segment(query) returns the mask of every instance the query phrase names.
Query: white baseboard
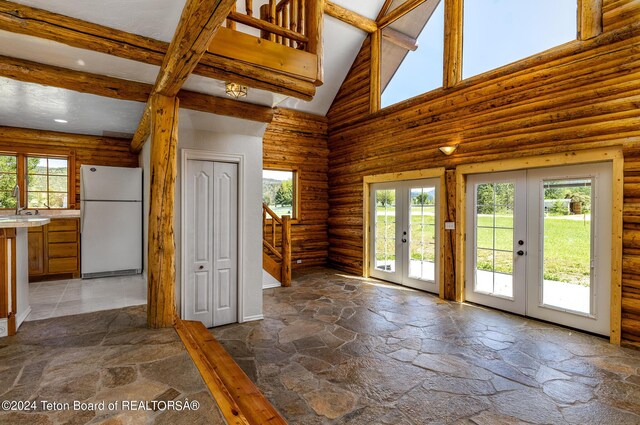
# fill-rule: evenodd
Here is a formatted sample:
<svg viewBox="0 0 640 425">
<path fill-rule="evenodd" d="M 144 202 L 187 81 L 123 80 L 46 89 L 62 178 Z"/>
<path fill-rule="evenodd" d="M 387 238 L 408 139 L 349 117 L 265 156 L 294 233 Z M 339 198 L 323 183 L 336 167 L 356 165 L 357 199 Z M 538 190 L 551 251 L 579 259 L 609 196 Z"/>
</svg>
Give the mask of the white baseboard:
<svg viewBox="0 0 640 425">
<path fill-rule="evenodd" d="M 280 287 L 282 286 L 281 283 L 277 282 L 278 283 L 265 283 L 262 288 L 263 290 L 268 289 Z"/>
<path fill-rule="evenodd" d="M 264 319 L 264 315 L 262 314 L 258 314 L 260 315 L 249 316 L 245 317 L 243 321 L 243 323 L 246 322 L 263 320 Z"/>
<path fill-rule="evenodd" d="M 31 306 L 28 307 L 28 308 L 21 313 L 16 316 L 16 328 L 17 330 L 26 319 L 32 311 Z"/>
</svg>

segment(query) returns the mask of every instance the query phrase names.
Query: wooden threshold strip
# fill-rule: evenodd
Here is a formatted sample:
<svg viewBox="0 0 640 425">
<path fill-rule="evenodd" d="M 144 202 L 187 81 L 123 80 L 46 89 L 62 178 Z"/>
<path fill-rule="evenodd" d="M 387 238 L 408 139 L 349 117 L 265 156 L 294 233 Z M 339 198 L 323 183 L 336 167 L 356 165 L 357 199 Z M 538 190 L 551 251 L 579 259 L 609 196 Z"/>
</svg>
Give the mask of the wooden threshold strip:
<svg viewBox="0 0 640 425">
<path fill-rule="evenodd" d="M 288 424 L 285 420 L 260 391 L 222 346 L 205 327 L 201 322 L 176 320 L 175 328 L 197 367 L 226 420 L 230 424 L 256 425 L 263 424 Z"/>
</svg>

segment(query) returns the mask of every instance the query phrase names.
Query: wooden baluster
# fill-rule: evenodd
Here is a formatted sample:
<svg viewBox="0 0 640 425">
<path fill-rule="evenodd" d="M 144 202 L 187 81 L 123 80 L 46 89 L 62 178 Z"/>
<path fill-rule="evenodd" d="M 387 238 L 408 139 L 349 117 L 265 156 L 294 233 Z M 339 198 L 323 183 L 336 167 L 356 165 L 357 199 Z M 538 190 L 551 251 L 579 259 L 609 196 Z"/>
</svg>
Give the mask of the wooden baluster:
<svg viewBox="0 0 640 425">
<path fill-rule="evenodd" d="M 269 6 L 270 5 L 266 4 L 260 7 L 260 19 L 266 22 L 269 22 Z M 260 35 L 261 39 L 269 39 L 271 34 L 267 31 L 261 30 Z"/>
<path fill-rule="evenodd" d="M 263 235 L 263 239 L 265 239 L 264 234 L 266 227 L 266 217 L 267 213 L 263 203 L 263 218 L 262 223 Z"/>
<path fill-rule="evenodd" d="M 245 0 L 245 4 L 246 14 L 249 16 L 253 16 L 253 9 L 252 0 Z"/>
<path fill-rule="evenodd" d="M 292 262 L 291 253 L 291 220 L 290 216 L 286 215 L 282 217 L 282 280 L 281 282 L 284 287 L 289 287 L 291 284 L 291 260 Z"/>
<path fill-rule="evenodd" d="M 306 6 L 306 22 L 308 33 L 306 34 L 309 40 L 306 50 L 310 53 L 317 55 L 317 75 L 315 84 L 318 86 L 322 84 L 324 79 L 323 58 L 323 21 L 325 0 L 310 1 Z"/>
<path fill-rule="evenodd" d="M 298 6 L 299 0 L 292 0 L 290 4 L 291 4 L 290 25 L 290 29 L 297 32 L 301 32 L 300 31 L 298 27 L 299 8 Z M 291 41 L 291 47 L 299 47 L 299 43 L 295 43 L 294 41 Z"/>
<path fill-rule="evenodd" d="M 284 4 L 283 11 L 282 27 L 286 29 L 290 28 L 289 27 L 290 17 L 290 2 L 288 2 Z M 292 45 L 291 44 L 291 40 L 286 38 L 283 38 L 283 45 L 288 46 Z"/>
<path fill-rule="evenodd" d="M 272 232 L 271 243 L 273 247 L 276 247 L 276 221 L 272 216 Z"/>
<path fill-rule="evenodd" d="M 276 0 L 269 0 L 269 22 L 273 24 L 276 24 L 276 18 L 277 12 L 276 7 L 277 5 Z M 277 41 L 276 35 L 274 34 L 270 34 L 269 36 L 269 40 L 275 42 Z"/>
<path fill-rule="evenodd" d="M 236 28 L 236 23 L 233 21 L 229 19 L 227 19 L 226 22 L 226 27 L 229 29 L 235 30 Z M 234 6 L 233 4 L 232 11 L 235 12 L 237 8 L 235 4 Z"/>
<path fill-rule="evenodd" d="M 300 0 L 299 2 L 298 13 L 298 20 L 297 18 L 298 26 L 298 30 L 301 34 L 306 35 L 307 31 L 305 23 L 305 6 L 306 0 Z M 302 43 L 298 43 L 298 48 L 301 49 L 306 49 L 306 46 Z"/>
<path fill-rule="evenodd" d="M 282 27 L 283 12 L 281 8 L 278 12 L 277 10 L 276 23 L 276 25 Z M 282 44 L 283 44 L 283 37 L 279 35 L 277 37 L 277 43 Z"/>
</svg>

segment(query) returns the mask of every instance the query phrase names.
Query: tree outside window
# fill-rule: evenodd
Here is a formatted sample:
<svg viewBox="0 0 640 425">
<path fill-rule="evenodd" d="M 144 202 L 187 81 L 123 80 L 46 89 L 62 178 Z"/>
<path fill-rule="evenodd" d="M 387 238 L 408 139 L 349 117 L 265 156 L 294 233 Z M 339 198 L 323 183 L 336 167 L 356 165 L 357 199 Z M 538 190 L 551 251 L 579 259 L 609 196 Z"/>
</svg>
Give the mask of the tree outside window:
<svg viewBox="0 0 640 425">
<path fill-rule="evenodd" d="M 263 202 L 280 217 L 284 215 L 288 215 L 295 219 L 297 215 L 296 206 L 296 172 L 292 170 L 287 171 L 281 170 L 263 170 Z"/>
</svg>

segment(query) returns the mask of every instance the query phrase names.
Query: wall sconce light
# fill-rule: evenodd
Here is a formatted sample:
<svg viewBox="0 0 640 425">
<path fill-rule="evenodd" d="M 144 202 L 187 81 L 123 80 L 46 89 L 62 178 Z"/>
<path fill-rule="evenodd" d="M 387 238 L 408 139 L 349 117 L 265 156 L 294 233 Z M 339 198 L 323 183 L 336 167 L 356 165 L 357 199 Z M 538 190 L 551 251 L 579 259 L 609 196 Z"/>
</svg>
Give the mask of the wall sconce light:
<svg viewBox="0 0 640 425">
<path fill-rule="evenodd" d="M 236 83 L 230 82 L 225 83 L 225 91 L 227 95 L 231 97 L 236 99 L 247 96 L 248 88 L 247 86 Z"/>
<path fill-rule="evenodd" d="M 455 152 L 458 147 L 458 145 L 448 145 L 450 146 L 445 146 L 439 147 L 439 150 L 444 154 L 447 156 L 449 156 Z"/>
</svg>

